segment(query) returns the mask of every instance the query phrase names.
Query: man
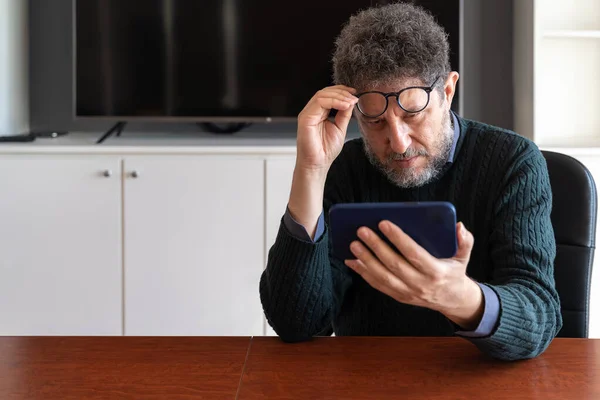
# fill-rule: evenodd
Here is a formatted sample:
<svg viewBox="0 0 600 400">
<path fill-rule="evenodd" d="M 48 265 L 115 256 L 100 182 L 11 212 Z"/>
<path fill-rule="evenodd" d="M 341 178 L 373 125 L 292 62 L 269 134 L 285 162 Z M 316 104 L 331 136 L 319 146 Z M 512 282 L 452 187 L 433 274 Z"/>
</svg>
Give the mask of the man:
<svg viewBox="0 0 600 400">
<path fill-rule="evenodd" d="M 357 335 L 462 336 L 493 357 L 508 360 L 531 358 L 543 352 L 562 326 L 559 299 L 555 288 L 553 266 L 556 248 L 550 219 L 551 191 L 544 157 L 532 142 L 512 132 L 459 117 L 449 110 L 459 75 L 450 70 L 448 37 L 428 12 L 414 5 L 398 3 L 365 10 L 352 17 L 337 39 L 333 59 L 335 86 L 318 91 L 298 116 L 297 157 L 288 206 L 260 282 L 260 297 L 269 323 L 284 341 L 301 341 L 322 334 Z M 358 229 L 359 240 L 351 245 L 355 260 L 338 260 L 329 252 L 328 209 L 337 202 L 439 201 L 453 202 L 457 211 L 458 253 L 451 259 L 435 259 L 390 221 L 382 221 L 379 227 L 398 251 L 397 253 L 368 228 Z M 346 129 L 354 111 L 363 138 L 345 142 Z M 331 109 L 338 110 L 333 120 L 327 118 Z"/>
</svg>

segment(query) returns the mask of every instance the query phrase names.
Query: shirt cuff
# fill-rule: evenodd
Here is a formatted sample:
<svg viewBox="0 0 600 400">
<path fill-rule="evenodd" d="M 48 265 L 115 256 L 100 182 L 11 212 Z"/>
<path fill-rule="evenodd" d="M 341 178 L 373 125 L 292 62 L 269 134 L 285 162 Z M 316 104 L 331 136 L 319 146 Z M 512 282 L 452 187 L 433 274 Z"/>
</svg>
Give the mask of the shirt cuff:
<svg viewBox="0 0 600 400">
<path fill-rule="evenodd" d="M 498 296 L 493 290 L 486 285 L 477 282 L 481 289 L 484 297 L 484 303 L 485 303 L 483 316 L 477 328 L 473 331 L 457 331 L 456 334 L 465 337 L 477 338 L 491 335 L 497 325 L 500 309 L 500 304 Z"/>
<path fill-rule="evenodd" d="M 289 208 L 286 207 L 286 211 L 283 218 L 283 222 L 285 226 L 292 236 L 293 236 L 297 239 L 309 242 L 317 242 L 323 234 L 324 230 L 324 215 L 322 211 L 318 220 L 314 239 L 311 239 L 305 227 L 294 220 L 290 213 Z"/>
</svg>

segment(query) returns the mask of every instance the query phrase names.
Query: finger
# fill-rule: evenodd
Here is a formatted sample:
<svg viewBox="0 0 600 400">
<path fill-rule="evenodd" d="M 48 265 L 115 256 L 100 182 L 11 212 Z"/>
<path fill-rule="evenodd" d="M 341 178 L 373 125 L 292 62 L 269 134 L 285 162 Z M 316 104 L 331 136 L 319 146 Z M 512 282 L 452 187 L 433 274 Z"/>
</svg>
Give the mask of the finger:
<svg viewBox="0 0 600 400">
<path fill-rule="evenodd" d="M 354 256 L 366 267 L 365 271 L 369 277 L 370 282 L 373 286 L 373 282 L 377 282 L 376 287 L 391 285 L 391 284 L 398 285 L 401 280 L 399 277 L 392 274 L 390 270 L 385 267 L 378 258 L 373 255 L 370 250 L 363 245 L 360 241 L 355 241 L 351 243 L 350 248 Z"/>
<path fill-rule="evenodd" d="M 346 132 L 350 120 L 352 116 L 353 110 L 356 103 L 354 101 L 353 105 L 345 110 L 338 110 L 334 120 L 335 124 L 341 132 Z"/>
<path fill-rule="evenodd" d="M 352 109 L 357 100 L 343 99 L 328 97 L 324 98 L 320 98 L 316 99 L 317 104 L 323 109 L 329 110 L 334 109 L 341 111 L 348 110 L 352 111 Z"/>
<path fill-rule="evenodd" d="M 328 87 L 322 89 L 321 92 L 330 91 L 337 91 L 346 92 L 349 94 L 353 95 L 357 93 L 357 89 L 348 86 L 342 85 L 337 85 Z"/>
<path fill-rule="evenodd" d="M 353 95 L 356 91 L 354 89 L 341 86 L 341 88 L 337 87 L 331 88 L 326 88 L 318 92 L 316 96 L 317 101 L 320 98 L 332 98 L 337 99 L 343 102 L 352 104 L 352 107 L 344 108 L 336 108 L 339 112 L 335 115 L 340 117 L 335 119 L 335 123 L 341 130 L 345 131 L 351 117 L 354 106 L 358 101 L 358 98 Z"/>
<path fill-rule="evenodd" d="M 431 272 L 427 266 L 432 264 L 436 259 L 431 254 L 412 239 L 412 238 L 396 225 L 389 221 L 386 220 L 379 223 L 379 228 L 382 232 L 398 250 L 406 260 L 410 264 L 423 273 Z"/>
<path fill-rule="evenodd" d="M 322 108 L 321 105 L 327 103 L 322 101 L 322 99 L 336 99 L 342 102 L 349 102 L 351 103 L 357 101 L 357 99 L 350 91 L 341 89 L 335 89 L 327 88 L 317 92 L 310 100 L 306 105 L 303 110 L 304 112 L 309 111 L 315 111 L 320 112 Z M 332 108 L 330 103 L 329 107 L 324 107 L 328 110 Z"/>
<path fill-rule="evenodd" d="M 359 99 L 348 91 L 344 90 L 321 90 L 316 94 L 315 99 L 326 98 L 336 98 L 342 100 L 351 101 L 355 101 Z"/>
<path fill-rule="evenodd" d="M 359 259 L 354 260 L 345 260 L 346 265 L 357 273 L 373 288 L 399 301 L 403 300 L 405 294 L 408 293 L 408 289 L 405 284 L 390 272 L 383 267 L 379 270 L 372 265 L 368 265 Z"/>
<path fill-rule="evenodd" d="M 355 89 L 340 85 L 335 87 L 328 87 L 317 92 L 305 106 L 298 117 L 311 121 L 308 125 L 314 125 L 318 124 L 327 118 L 331 109 L 335 109 L 342 112 L 347 111 L 349 116 L 342 115 L 336 125 L 345 131 L 348 123 L 344 119 L 350 119 L 353 106 L 359 100 L 352 94 L 356 92 Z"/>
<path fill-rule="evenodd" d="M 462 222 L 457 223 L 457 237 L 458 247 L 456 255 L 453 258 L 465 264 L 465 265 L 469 262 L 471 252 L 474 244 L 474 238 L 472 234 L 468 231 Z"/>
<path fill-rule="evenodd" d="M 391 272 L 405 282 L 410 283 L 415 283 L 422 280 L 422 274 L 409 263 L 405 260 L 403 256 L 396 251 L 385 242 L 377 233 L 366 227 L 360 227 L 357 233 L 358 236 L 373 253 L 378 260 Z"/>
<path fill-rule="evenodd" d="M 353 95 L 353 91 L 345 89 L 339 88 L 326 88 L 319 91 L 315 94 L 311 100 L 318 103 L 320 99 L 326 99 L 330 98 L 352 103 L 356 103 L 359 99 Z"/>
<path fill-rule="evenodd" d="M 314 97 L 305 107 L 299 115 L 299 119 L 303 119 L 306 126 L 315 126 L 321 123 L 328 118 L 331 109 L 335 109 L 341 111 L 349 109 L 352 110 L 354 104 L 348 99 L 342 98 L 322 97 Z"/>
</svg>

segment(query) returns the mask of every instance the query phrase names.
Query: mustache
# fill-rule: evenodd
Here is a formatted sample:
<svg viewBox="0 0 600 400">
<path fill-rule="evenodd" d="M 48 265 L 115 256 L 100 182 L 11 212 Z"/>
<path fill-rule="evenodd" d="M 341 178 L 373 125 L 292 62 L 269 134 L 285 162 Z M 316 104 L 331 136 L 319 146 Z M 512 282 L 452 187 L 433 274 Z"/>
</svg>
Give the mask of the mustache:
<svg viewBox="0 0 600 400">
<path fill-rule="evenodd" d="M 429 156 L 428 152 L 424 149 L 420 149 L 420 150 L 412 148 L 408 148 L 404 153 L 392 153 L 387 156 L 388 161 L 401 161 L 412 158 L 418 156 Z"/>
</svg>

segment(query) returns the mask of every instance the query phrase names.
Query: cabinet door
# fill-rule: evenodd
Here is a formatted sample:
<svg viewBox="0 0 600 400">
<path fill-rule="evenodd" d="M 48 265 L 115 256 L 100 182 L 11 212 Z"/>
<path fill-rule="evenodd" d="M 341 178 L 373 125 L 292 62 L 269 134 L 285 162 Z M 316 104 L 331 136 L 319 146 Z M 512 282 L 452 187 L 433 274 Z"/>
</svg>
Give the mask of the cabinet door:
<svg viewBox="0 0 600 400">
<path fill-rule="evenodd" d="M 122 335 L 121 204 L 120 162 L 119 158 L 67 156 L 0 156 L 0 260 L 0 335 Z"/>
<path fill-rule="evenodd" d="M 259 280 L 264 262 L 264 163 L 263 159 L 229 155 L 201 156 L 166 156 L 130 157 L 125 160 L 124 210 L 125 254 L 125 335 L 260 335 L 263 331 L 263 315 L 258 293 Z"/>
<path fill-rule="evenodd" d="M 266 210 L 267 214 L 266 219 L 266 246 L 265 251 L 268 251 L 275 241 L 279 228 L 282 217 L 285 213 L 289 198 L 295 163 L 295 156 L 291 155 L 287 156 L 275 157 L 267 159 L 266 164 Z"/>
<path fill-rule="evenodd" d="M 287 155 L 268 158 L 266 162 L 266 230 L 265 253 L 267 256 L 269 250 L 274 243 L 279 229 L 282 217 L 285 213 L 289 198 L 295 162 L 295 155 Z M 277 335 L 268 324 L 265 318 L 265 333 L 268 337 Z"/>
</svg>

